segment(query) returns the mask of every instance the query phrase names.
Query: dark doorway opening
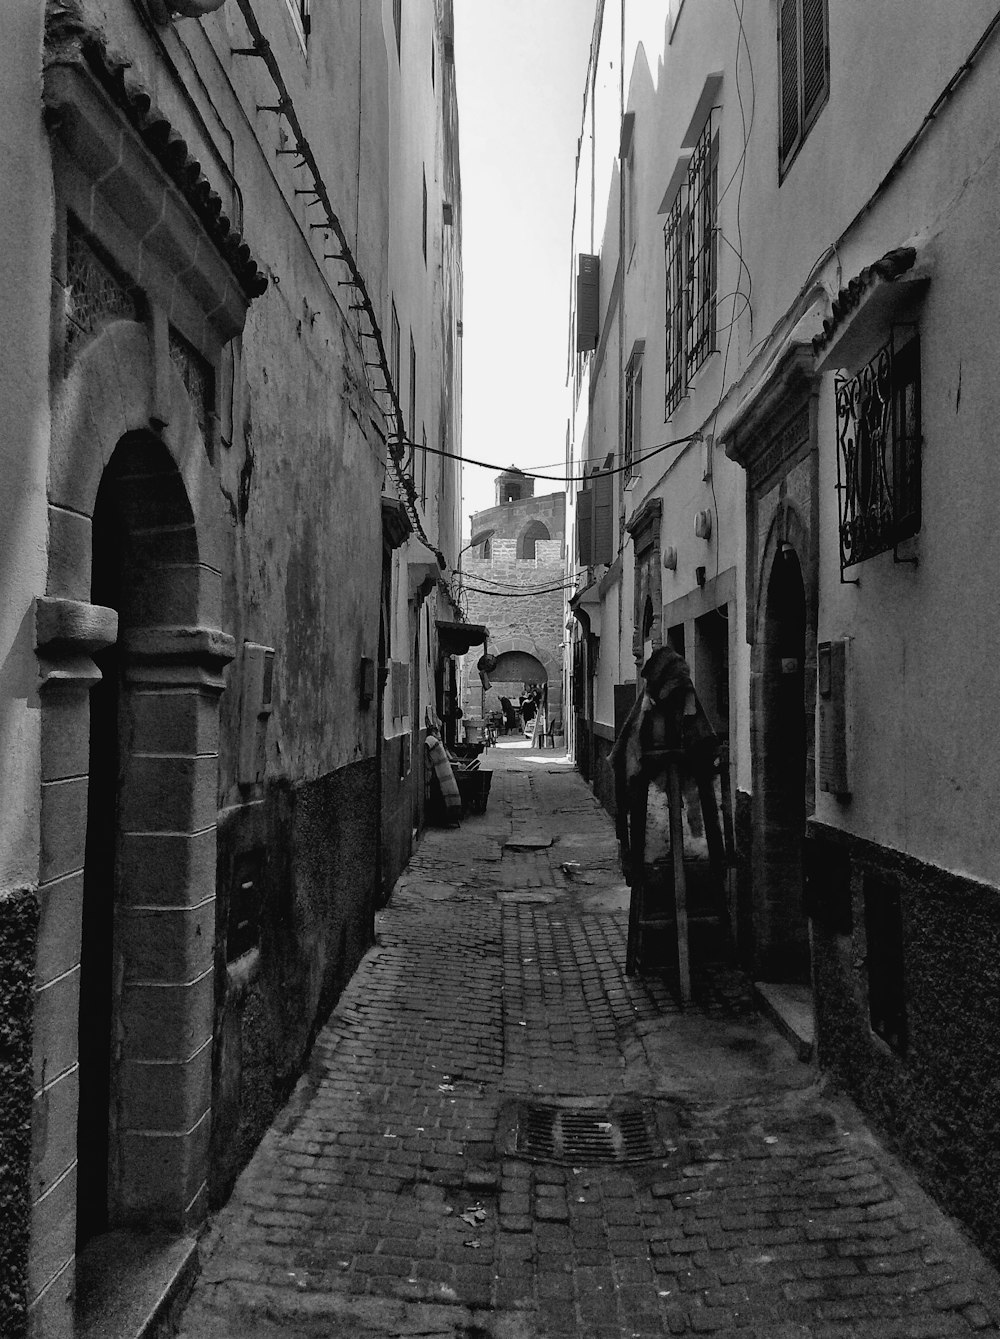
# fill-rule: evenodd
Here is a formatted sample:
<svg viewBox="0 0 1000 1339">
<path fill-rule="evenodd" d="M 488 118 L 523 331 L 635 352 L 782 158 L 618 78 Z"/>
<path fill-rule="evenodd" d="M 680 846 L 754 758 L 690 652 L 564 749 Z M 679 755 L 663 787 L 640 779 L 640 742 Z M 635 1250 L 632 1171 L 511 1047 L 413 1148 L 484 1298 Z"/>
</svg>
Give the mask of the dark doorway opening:
<svg viewBox="0 0 1000 1339">
<path fill-rule="evenodd" d="M 807 611 L 804 584 L 798 556 L 791 544 L 781 543 L 773 561 L 766 592 L 763 673 L 760 702 L 762 732 L 759 781 L 762 817 L 758 837 L 761 855 L 756 876 L 762 932 L 758 944 L 761 970 L 766 980 L 806 985 L 810 979 L 809 935 L 804 900 L 803 844 L 806 818 L 807 736 L 805 673 Z"/>
<path fill-rule="evenodd" d="M 103 678 L 91 691 L 88 808 L 84 874 L 78 1043 L 79 1075 L 77 1202 L 76 1247 L 78 1252 L 95 1236 L 106 1231 L 109 1225 L 109 1170 L 112 1064 L 113 953 L 117 835 L 118 827 L 119 725 L 121 669 L 118 645 L 94 656 Z M 106 475 L 98 492 L 93 521 L 92 602 L 120 610 L 125 533 L 111 483 Z"/>
</svg>

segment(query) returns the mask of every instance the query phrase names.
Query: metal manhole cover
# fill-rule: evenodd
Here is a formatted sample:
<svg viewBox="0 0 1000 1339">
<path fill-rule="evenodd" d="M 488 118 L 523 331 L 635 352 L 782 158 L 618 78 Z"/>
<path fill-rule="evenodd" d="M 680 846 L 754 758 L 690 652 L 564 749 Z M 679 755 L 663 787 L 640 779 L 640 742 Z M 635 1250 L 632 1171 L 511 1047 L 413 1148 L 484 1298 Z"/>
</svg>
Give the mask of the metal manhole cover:
<svg viewBox="0 0 1000 1339">
<path fill-rule="evenodd" d="M 571 1108 L 539 1103 L 520 1103 L 517 1110 L 515 1153 L 525 1157 L 560 1163 L 580 1164 L 636 1162 L 650 1160 L 663 1155 L 663 1148 L 650 1111 L 642 1106 L 633 1106 L 613 1111 L 603 1108 Z"/>
</svg>

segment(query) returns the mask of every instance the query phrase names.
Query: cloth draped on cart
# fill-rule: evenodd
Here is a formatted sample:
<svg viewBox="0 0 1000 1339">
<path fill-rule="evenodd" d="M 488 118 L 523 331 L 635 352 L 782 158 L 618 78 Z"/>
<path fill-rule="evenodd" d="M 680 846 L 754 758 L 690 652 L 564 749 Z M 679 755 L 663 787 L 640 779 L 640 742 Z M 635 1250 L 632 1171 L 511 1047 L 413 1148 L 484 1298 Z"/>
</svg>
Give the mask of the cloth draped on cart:
<svg viewBox="0 0 1000 1339">
<path fill-rule="evenodd" d="M 623 872 L 630 883 L 633 860 L 642 861 L 643 852 L 633 852 L 630 828 L 631 807 L 638 791 L 651 783 L 663 787 L 666 767 L 656 759 L 669 749 L 683 754 L 680 778 L 686 816 L 692 832 L 700 835 L 702 817 L 698 783 L 711 779 L 719 741 L 696 695 L 687 661 L 667 646 L 654 651 L 640 671 L 646 687 L 634 704 L 614 744 L 609 757 L 615 780 L 616 822 Z"/>
<path fill-rule="evenodd" d="M 445 818 L 449 821 L 461 821 L 462 805 L 459 789 L 449 757 L 440 737 L 441 726 L 435 714 L 428 708 L 426 714 L 427 734 L 425 740 L 425 748 L 428 760 L 432 770 L 434 782 L 438 789 Z"/>
</svg>

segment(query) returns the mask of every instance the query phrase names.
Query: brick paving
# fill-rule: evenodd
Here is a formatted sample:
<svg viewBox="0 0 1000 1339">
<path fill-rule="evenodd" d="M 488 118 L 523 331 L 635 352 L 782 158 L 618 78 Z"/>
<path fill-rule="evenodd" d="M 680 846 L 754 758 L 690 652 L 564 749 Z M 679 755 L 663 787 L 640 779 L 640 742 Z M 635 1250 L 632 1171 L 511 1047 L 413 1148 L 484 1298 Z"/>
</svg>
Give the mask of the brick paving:
<svg viewBox="0 0 1000 1339">
<path fill-rule="evenodd" d="M 429 831 L 377 924 L 377 940 L 315 1044 L 310 1069 L 205 1238 L 202 1274 L 178 1329 L 183 1339 L 248 1339 L 416 1336 L 473 1339 L 621 1339 L 708 1334 L 730 1339 L 940 1339 L 954 1335 L 1000 1336 L 997 1276 L 866 1129 L 853 1108 L 826 1087 L 754 1013 L 745 983 L 732 968 L 717 962 L 695 973 L 697 1006 L 682 1014 L 663 981 L 624 976 L 627 892 L 620 883 L 612 827 L 580 779 L 551 755 L 500 749 L 487 755 L 495 776 L 487 813 L 452 831 Z M 579 1149 L 524 1149 L 518 1104 L 528 1101 L 594 1124 L 598 1146 L 628 1107 L 640 1112 L 649 1146 L 632 1161 L 597 1162 Z"/>
</svg>

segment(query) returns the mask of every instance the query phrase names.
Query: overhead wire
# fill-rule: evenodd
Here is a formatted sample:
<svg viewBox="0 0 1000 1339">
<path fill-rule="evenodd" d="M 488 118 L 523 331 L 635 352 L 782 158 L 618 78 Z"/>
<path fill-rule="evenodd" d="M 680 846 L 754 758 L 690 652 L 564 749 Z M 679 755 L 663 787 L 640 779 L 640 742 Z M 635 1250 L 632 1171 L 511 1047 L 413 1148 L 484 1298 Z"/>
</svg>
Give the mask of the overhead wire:
<svg viewBox="0 0 1000 1339">
<path fill-rule="evenodd" d="M 641 455 L 637 461 L 619 466 L 593 471 L 605 475 L 613 475 L 635 470 L 637 465 L 673 447 L 694 440 L 702 440 L 700 430 L 662 443 Z M 414 443 L 404 438 L 401 444 L 423 450 L 436 455 L 460 461 L 464 463 L 503 472 L 509 472 L 511 467 L 472 458 L 420 443 Z M 584 483 L 590 481 L 591 475 L 553 475 L 517 468 L 518 476 L 550 482 L 573 483 Z"/>
</svg>

